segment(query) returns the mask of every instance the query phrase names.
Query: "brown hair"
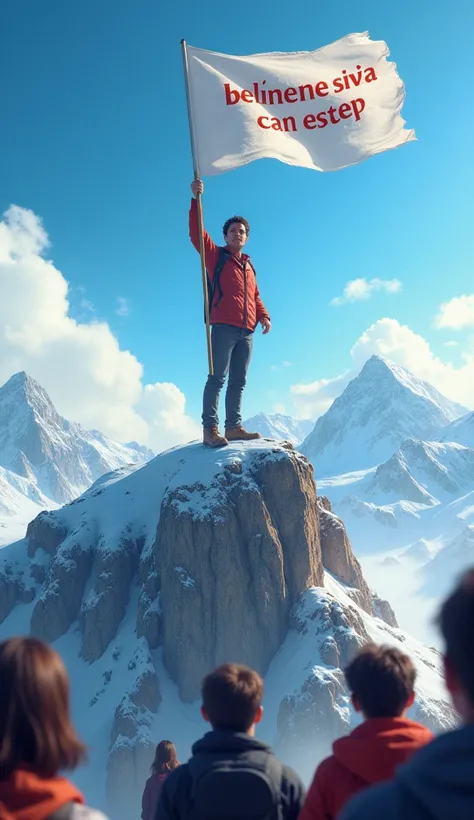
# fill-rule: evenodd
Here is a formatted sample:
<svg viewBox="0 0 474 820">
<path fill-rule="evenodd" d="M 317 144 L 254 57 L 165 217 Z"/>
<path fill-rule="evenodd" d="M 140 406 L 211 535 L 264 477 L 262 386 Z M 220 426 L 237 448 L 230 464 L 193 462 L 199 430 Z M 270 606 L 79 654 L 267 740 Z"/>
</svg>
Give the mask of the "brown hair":
<svg viewBox="0 0 474 820">
<path fill-rule="evenodd" d="M 203 705 L 213 729 L 230 730 L 241 732 L 246 732 L 253 724 L 263 696 L 263 682 L 259 674 L 246 666 L 234 664 L 226 664 L 213 671 L 204 679 L 202 687 L 202 695 Z"/>
<path fill-rule="evenodd" d="M 240 216 L 234 216 L 225 221 L 223 228 L 223 233 L 225 238 L 229 229 L 231 225 L 235 223 L 239 223 L 243 224 L 246 230 L 247 236 L 249 236 L 250 230 L 250 226 L 248 222 L 244 217 Z"/>
<path fill-rule="evenodd" d="M 73 769 L 85 756 L 85 748 L 78 739 L 70 720 L 69 707 L 69 682 L 65 666 L 56 651 L 46 644 L 34 638 L 10 638 L 0 644 L 0 779 L 7 779 L 17 768 L 27 765 L 43 777 L 53 777 L 60 769 Z"/>
<path fill-rule="evenodd" d="M 457 675 L 470 701 L 474 706 L 474 568 L 465 573 L 457 587 L 442 605 L 438 618 L 438 623 L 445 642 L 445 654 Z"/>
<path fill-rule="evenodd" d="M 350 691 L 359 704 L 365 716 L 369 718 L 398 717 L 403 713 L 414 690 L 414 685 L 416 677 L 416 670 L 411 659 L 395 647 L 369 644 L 362 648 L 345 670 L 345 677 Z"/>
<path fill-rule="evenodd" d="M 180 764 L 177 758 L 177 752 L 173 743 L 168 740 L 162 740 L 156 747 L 155 756 L 151 768 L 151 772 L 154 774 L 163 774 L 171 771 L 179 766 Z"/>
</svg>

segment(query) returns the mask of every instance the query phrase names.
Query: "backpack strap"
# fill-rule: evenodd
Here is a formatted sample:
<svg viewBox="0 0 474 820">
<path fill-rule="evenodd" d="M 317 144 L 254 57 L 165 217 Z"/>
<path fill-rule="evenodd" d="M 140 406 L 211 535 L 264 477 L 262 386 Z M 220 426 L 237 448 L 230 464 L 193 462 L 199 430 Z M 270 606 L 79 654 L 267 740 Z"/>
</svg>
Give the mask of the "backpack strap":
<svg viewBox="0 0 474 820">
<path fill-rule="evenodd" d="M 228 251 L 223 247 L 218 247 L 218 258 L 216 264 L 212 281 L 207 270 L 207 288 L 208 294 L 209 316 L 213 307 L 218 305 L 222 298 L 223 294 L 220 282 L 220 277 L 223 269 L 230 255 Z M 214 305 L 214 298 L 217 290 L 218 298 Z"/>
<path fill-rule="evenodd" d="M 217 307 L 223 296 L 220 280 L 221 273 L 230 255 L 224 247 L 220 247 L 217 261 L 214 272 L 213 280 L 211 284 L 212 294 L 212 298 L 210 301 L 210 307 L 213 307 L 213 299 L 217 289 L 218 295 L 216 305 Z"/>
</svg>

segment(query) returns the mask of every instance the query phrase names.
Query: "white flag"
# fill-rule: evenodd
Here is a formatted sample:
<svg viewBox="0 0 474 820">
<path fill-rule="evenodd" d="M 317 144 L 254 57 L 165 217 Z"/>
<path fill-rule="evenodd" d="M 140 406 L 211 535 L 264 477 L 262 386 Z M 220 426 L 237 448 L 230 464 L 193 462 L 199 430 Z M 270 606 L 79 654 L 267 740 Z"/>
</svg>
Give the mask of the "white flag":
<svg viewBox="0 0 474 820">
<path fill-rule="evenodd" d="M 371 41 L 368 33 L 352 34 L 313 52 L 271 53 L 246 56 L 231 56 L 187 46 L 191 122 L 194 133 L 195 161 L 200 174 L 204 176 L 226 172 L 258 159 L 273 158 L 289 164 L 327 171 L 343 168 L 416 138 L 413 130 L 406 130 L 400 112 L 405 96 L 404 86 L 393 63 L 387 60 L 389 49 L 384 41 Z"/>
</svg>

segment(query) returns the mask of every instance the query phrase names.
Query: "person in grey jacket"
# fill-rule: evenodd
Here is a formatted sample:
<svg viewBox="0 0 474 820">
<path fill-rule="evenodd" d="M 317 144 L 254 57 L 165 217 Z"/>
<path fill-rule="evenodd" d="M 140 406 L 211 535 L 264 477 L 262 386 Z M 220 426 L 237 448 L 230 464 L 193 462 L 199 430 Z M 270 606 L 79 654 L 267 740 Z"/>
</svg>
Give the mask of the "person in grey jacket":
<svg viewBox="0 0 474 820">
<path fill-rule="evenodd" d="M 69 780 L 58 773 L 65 769 L 74 769 L 85 756 L 85 748 L 78 738 L 70 720 L 69 705 L 69 682 L 65 667 L 57 652 L 40 640 L 29 637 L 7 639 L 0 644 L 0 820 L 107 820 L 103 814 L 87 807 L 82 794 Z"/>
<path fill-rule="evenodd" d="M 439 737 L 416 754 L 409 764 L 401 768 L 391 782 L 372 788 L 362 793 L 349 802 L 340 816 L 340 820 L 445 820 L 467 820 L 474 817 L 474 569 L 470 569 L 443 605 L 438 620 L 445 644 L 444 662 L 446 683 L 454 706 L 462 720 L 463 726 Z"/>
</svg>

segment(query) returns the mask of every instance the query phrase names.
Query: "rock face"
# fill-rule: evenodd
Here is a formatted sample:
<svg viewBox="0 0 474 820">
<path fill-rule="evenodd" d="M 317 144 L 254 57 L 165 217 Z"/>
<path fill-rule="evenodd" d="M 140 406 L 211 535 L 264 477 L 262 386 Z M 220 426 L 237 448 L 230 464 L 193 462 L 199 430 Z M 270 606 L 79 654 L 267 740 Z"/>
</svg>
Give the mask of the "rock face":
<svg viewBox="0 0 474 820">
<path fill-rule="evenodd" d="M 373 614 L 372 596 L 363 576 L 360 565 L 353 553 L 343 522 L 332 512 L 329 500 L 325 497 L 320 497 L 318 501 L 319 509 L 320 539 L 323 564 L 325 568 L 350 587 L 354 587 L 358 592 L 359 604 L 369 613 Z"/>
<path fill-rule="evenodd" d="M 311 591 L 302 597 L 299 605 L 293 611 L 292 628 L 302 636 L 313 635 L 316 642 L 315 652 L 319 649 L 321 663 L 317 669 L 310 670 L 296 691 L 284 697 L 279 708 L 277 722 L 277 746 L 281 753 L 296 761 L 301 775 L 310 778 L 314 770 L 315 762 L 330 753 L 331 744 L 336 738 L 349 732 L 351 724 L 349 698 L 342 671 L 361 647 L 370 640 L 362 620 L 356 608 L 344 607 L 330 596 Z M 311 749 L 311 759 L 308 759 L 308 749 Z"/>
<path fill-rule="evenodd" d="M 374 595 L 372 600 L 373 600 L 374 611 L 375 615 L 383 620 L 391 626 L 397 628 L 398 624 L 395 614 L 389 602 L 380 598 L 378 595 Z"/>
<path fill-rule="evenodd" d="M 287 632 L 291 608 L 304 590 L 323 581 L 315 489 L 311 467 L 296 451 L 281 449 L 260 454 L 249 466 L 239 461 L 227 466 L 210 485 L 181 486 L 166 494 L 163 500 L 156 545 L 156 561 L 161 582 L 161 598 L 163 610 L 163 646 L 165 663 L 184 700 L 197 698 L 202 677 L 215 666 L 230 660 L 245 663 L 264 673 Z"/>
<path fill-rule="evenodd" d="M 352 589 L 349 593 L 358 604 L 367 612 L 380 618 L 392 626 L 398 626 L 395 614 L 389 603 L 372 594 L 364 578 L 360 564 L 355 557 L 342 520 L 332 512 L 330 501 L 326 496 L 318 497 L 320 540 L 323 564 L 325 568 Z"/>
<path fill-rule="evenodd" d="M 137 794 L 141 795 L 144 785 L 144 773 L 149 771 L 154 755 L 155 745 L 150 734 L 154 714 L 158 711 L 162 698 L 158 679 L 146 641 L 142 639 L 135 650 L 131 665 L 135 664 L 137 674 L 134 685 L 124 696 L 116 709 L 112 728 L 107 770 L 106 790 L 110 807 L 114 817 L 132 817 L 137 815 Z"/>
</svg>

